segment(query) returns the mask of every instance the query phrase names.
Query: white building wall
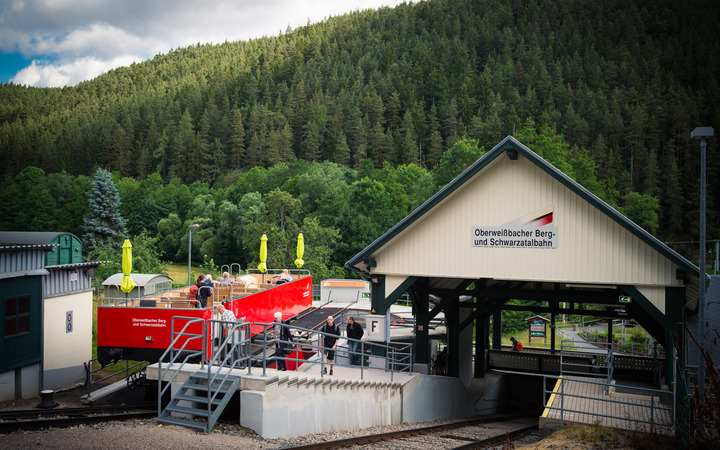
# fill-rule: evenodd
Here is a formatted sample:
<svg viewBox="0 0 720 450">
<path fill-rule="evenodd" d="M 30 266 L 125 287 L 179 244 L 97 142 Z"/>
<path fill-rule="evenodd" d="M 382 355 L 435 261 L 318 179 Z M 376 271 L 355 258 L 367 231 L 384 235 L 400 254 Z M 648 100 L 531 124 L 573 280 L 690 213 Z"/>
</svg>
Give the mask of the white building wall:
<svg viewBox="0 0 720 450">
<path fill-rule="evenodd" d="M 40 363 L 34 363 L 16 369 L 4 372 L 0 374 L 0 401 L 13 400 L 16 398 L 16 390 L 19 391 L 20 398 L 30 398 L 38 395 L 38 389 L 40 381 Z M 20 386 L 15 382 L 19 380 Z"/>
<path fill-rule="evenodd" d="M 372 255 L 377 264 L 373 272 L 393 276 L 426 276 L 460 278 L 478 278 L 489 277 L 497 279 L 618 285 L 653 286 L 682 285 L 675 277 L 676 265 L 535 165 L 521 156 L 515 162 L 502 155 L 492 162 L 459 189 Z M 554 225 L 558 232 L 558 248 L 502 248 L 472 247 L 472 227 L 504 225 L 549 206 L 553 208 Z M 665 311 L 663 296 L 649 298 L 660 311 Z"/>
<path fill-rule="evenodd" d="M 43 346 L 43 368 L 44 374 L 43 389 L 61 390 L 71 388 L 83 383 L 85 379 L 85 370 L 83 364 L 91 359 L 92 355 L 92 291 L 48 298 L 44 299 L 43 326 L 44 341 Z M 68 312 L 72 312 L 72 331 L 68 332 L 66 328 Z"/>
</svg>

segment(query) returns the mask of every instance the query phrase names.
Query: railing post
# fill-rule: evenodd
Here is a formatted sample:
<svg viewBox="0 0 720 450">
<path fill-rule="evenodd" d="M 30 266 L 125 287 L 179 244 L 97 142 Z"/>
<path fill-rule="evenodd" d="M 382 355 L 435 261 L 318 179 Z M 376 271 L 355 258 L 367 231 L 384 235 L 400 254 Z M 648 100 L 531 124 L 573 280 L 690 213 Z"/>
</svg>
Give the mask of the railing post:
<svg viewBox="0 0 720 450">
<path fill-rule="evenodd" d="M 202 360 L 208 359 L 207 368 L 207 408 L 208 423 L 209 423 L 211 412 L 212 384 L 211 375 L 212 358 L 210 360 L 210 348 L 205 348 L 211 345 L 208 341 L 208 337 L 212 336 L 212 328 L 214 324 L 213 320 L 211 319 L 203 323 L 202 332 L 203 348 L 208 351 L 203 351 Z M 213 355 L 216 352 L 212 351 Z"/>
<path fill-rule="evenodd" d="M 654 428 L 654 393 L 651 393 L 650 397 L 651 397 L 651 411 L 650 423 L 651 421 L 650 427 L 650 431 L 652 432 Z"/>
<path fill-rule="evenodd" d="M 360 343 L 361 354 L 359 355 L 360 357 L 361 380 L 364 380 L 364 365 L 365 353 L 364 349 L 365 343 L 366 342 L 362 341 Z"/>
<path fill-rule="evenodd" d="M 564 380 L 561 375 L 560 388 L 561 386 L 561 410 L 560 408 L 561 414 L 561 418 L 560 416 L 561 422 L 561 426 L 564 426 Z"/>
<path fill-rule="evenodd" d="M 263 338 L 263 377 L 266 376 L 267 362 L 267 335 L 268 329 L 267 325 L 263 325 L 264 329 Z"/>
</svg>

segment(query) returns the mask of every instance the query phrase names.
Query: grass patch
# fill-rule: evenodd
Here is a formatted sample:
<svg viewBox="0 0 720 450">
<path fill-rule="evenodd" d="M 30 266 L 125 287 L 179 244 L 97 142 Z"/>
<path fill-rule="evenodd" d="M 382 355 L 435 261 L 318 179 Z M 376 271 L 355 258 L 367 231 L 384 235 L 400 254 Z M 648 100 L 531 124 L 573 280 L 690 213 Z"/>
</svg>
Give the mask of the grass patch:
<svg viewBox="0 0 720 450">
<path fill-rule="evenodd" d="M 622 448 L 663 450 L 677 448 L 675 437 L 653 433 L 647 433 L 636 431 L 630 431 L 620 430 L 604 427 L 598 421 L 592 425 L 569 425 L 536 443 L 533 447 L 538 449 L 567 448 L 615 449 Z"/>
<path fill-rule="evenodd" d="M 168 263 L 167 268 L 167 273 L 170 278 L 172 278 L 174 284 L 182 284 L 183 286 L 187 286 L 188 268 L 187 264 Z M 195 280 L 199 274 L 203 272 L 200 267 L 196 266 L 191 266 L 191 280 Z"/>
</svg>

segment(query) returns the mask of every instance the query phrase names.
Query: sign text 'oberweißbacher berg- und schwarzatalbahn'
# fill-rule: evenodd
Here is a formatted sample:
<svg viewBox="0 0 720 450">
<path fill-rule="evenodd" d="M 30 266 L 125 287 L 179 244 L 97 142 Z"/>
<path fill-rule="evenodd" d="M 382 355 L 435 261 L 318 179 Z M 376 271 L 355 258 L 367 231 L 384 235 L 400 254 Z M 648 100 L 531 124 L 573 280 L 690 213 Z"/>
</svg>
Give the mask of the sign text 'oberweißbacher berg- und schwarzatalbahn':
<svg viewBox="0 0 720 450">
<path fill-rule="evenodd" d="M 549 206 L 543 209 L 501 226 L 478 226 L 472 227 L 472 246 L 477 247 L 499 247 L 522 248 L 557 248 L 558 233 L 557 228 L 553 226 L 553 207 Z"/>
</svg>

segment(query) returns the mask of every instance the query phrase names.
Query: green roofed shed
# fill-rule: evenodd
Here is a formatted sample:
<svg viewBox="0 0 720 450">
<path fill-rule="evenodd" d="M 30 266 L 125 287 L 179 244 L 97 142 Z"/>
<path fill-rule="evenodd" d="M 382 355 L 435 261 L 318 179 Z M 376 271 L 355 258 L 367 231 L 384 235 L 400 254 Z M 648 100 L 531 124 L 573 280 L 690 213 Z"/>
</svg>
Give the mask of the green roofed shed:
<svg viewBox="0 0 720 450">
<path fill-rule="evenodd" d="M 0 234 L 0 245 L 58 245 L 47 252 L 45 258 L 45 266 L 52 266 L 82 263 L 82 243 L 76 236 L 70 233 L 60 232 L 31 232 L 9 231 L 2 231 Z"/>
</svg>

